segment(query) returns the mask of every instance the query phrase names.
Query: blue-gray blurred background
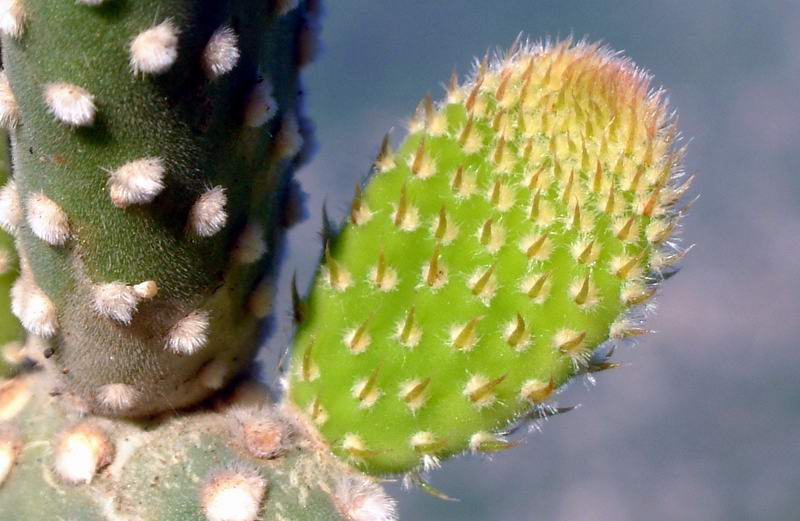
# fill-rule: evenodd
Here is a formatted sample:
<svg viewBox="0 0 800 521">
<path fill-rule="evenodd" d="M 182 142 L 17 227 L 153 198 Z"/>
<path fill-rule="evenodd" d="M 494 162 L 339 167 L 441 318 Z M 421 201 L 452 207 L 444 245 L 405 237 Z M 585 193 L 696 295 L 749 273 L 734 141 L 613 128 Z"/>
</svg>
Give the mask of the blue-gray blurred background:
<svg viewBox="0 0 800 521">
<path fill-rule="evenodd" d="M 324 50 L 307 74 L 309 112 L 316 121 L 320 148 L 313 162 L 298 174 L 309 197 L 310 218 L 292 231 L 289 256 L 284 266 L 278 312 L 286 318 L 288 277 L 295 268 L 304 287 L 309 282 L 320 247 L 317 237 L 322 201 L 337 218 L 343 215 L 355 182 L 365 174 L 385 130 L 395 126 L 395 138 L 403 135 L 403 122 L 426 92 L 442 95 L 441 83 L 455 67 L 464 75 L 474 57 L 495 46 L 509 46 L 520 31 L 533 37 L 577 35 L 602 40 L 648 68 L 667 89 L 690 147 L 686 167 L 698 176 L 694 192 L 702 195 L 685 223 L 684 242 L 697 245 L 684 264 L 684 270 L 665 287 L 650 325 L 659 332 L 618 355 L 629 367 L 602 375 L 594 389 L 578 383 L 559 398 L 562 405 L 582 404 L 578 410 L 549 421 L 541 433 L 531 433 L 522 447 L 492 459 L 460 458 L 432 475 L 434 484 L 461 501 L 449 503 L 390 484 L 404 520 L 563 520 L 567 521 L 800 520 L 800 160 L 800 0 L 545 1 L 541 0 L 328 0 L 323 33 Z M 282 321 L 264 366 L 274 366 L 275 355 L 289 343 L 288 320 Z"/>
</svg>

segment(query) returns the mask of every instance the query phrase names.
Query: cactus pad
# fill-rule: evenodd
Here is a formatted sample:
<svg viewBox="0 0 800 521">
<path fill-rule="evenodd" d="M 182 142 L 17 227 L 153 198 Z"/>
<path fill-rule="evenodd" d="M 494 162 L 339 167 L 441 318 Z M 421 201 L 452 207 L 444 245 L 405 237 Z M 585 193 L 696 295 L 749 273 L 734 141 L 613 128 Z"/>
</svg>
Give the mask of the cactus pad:
<svg viewBox="0 0 800 521">
<path fill-rule="evenodd" d="M 675 148 L 675 128 L 661 93 L 650 91 L 649 77 L 624 59 L 597 45 L 564 43 L 556 45 L 520 47 L 490 63 L 485 59 L 464 86 L 454 78 L 441 105 L 424 98 L 409 125 L 410 133 L 395 154 L 385 139 L 367 188 L 357 188 L 346 226 L 325 245 L 323 262 L 303 311 L 288 379 L 290 398 L 317 426 L 334 453 L 373 474 L 406 472 L 467 450 L 491 452 L 512 446 L 502 431 L 544 402 L 576 373 L 606 368 L 593 357 L 602 343 L 644 333 L 635 311 L 650 301 L 658 285 L 681 254 L 669 240 L 682 213 L 674 208 L 689 184 L 678 185 L 681 152 Z"/>
</svg>

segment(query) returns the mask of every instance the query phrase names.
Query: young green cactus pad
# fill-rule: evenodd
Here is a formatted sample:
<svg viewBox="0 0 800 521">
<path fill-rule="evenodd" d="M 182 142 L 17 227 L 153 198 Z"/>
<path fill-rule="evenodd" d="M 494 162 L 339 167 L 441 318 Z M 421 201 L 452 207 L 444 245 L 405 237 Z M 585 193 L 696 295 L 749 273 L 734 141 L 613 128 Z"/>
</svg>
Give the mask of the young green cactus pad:
<svg viewBox="0 0 800 521">
<path fill-rule="evenodd" d="M 572 375 L 609 367 L 590 358 L 601 343 L 643 333 L 632 311 L 650 301 L 659 281 L 681 255 L 668 241 L 682 213 L 673 208 L 689 184 L 676 184 L 681 153 L 674 147 L 675 129 L 660 92 L 650 92 L 649 77 L 626 60 L 598 45 L 563 43 L 552 46 L 523 46 L 490 64 L 484 59 L 467 85 L 459 86 L 454 77 L 442 105 L 425 98 L 410 123 L 410 133 L 396 154 L 385 139 L 367 189 L 357 189 L 346 227 L 325 245 L 323 262 L 305 308 L 288 377 L 290 400 L 315 424 L 336 454 L 373 474 L 402 473 L 466 450 L 489 452 L 511 447 L 502 431 L 545 401 Z"/>
<path fill-rule="evenodd" d="M 222 386 L 249 360 L 258 343 L 260 325 L 269 312 L 271 277 L 286 217 L 283 213 L 292 170 L 302 155 L 304 124 L 298 109 L 298 68 L 308 61 L 315 2 L 234 0 L 216 3 L 187 0 L 98 1 L 11 0 L 0 3 L 4 71 L 0 80 L 0 120 L 11 132 L 15 178 L 2 192 L 2 222 L 17 233 L 23 272 L 13 291 L 13 310 L 30 333 L 46 340 L 45 356 L 51 359 L 63 379 L 63 390 L 80 398 L 84 409 L 111 415 L 142 415 L 192 404 Z"/>
<path fill-rule="evenodd" d="M 139 423 L 108 418 L 86 417 L 70 408 L 63 399 L 48 395 L 49 378 L 41 373 L 23 375 L 0 385 L 0 521 L 41 520 L 122 521 L 393 521 L 394 504 L 377 483 L 350 469 L 324 451 L 319 451 L 294 422 L 265 400 L 265 390 L 248 382 L 219 399 L 215 409 L 202 409 L 176 416 L 166 416 Z"/>
</svg>

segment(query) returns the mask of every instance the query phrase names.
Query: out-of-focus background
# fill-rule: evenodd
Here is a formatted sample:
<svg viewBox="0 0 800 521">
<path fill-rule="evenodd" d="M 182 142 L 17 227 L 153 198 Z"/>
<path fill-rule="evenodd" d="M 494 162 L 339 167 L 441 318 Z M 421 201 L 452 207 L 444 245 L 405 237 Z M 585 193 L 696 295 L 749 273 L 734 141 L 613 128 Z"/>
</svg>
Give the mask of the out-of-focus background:
<svg viewBox="0 0 800 521">
<path fill-rule="evenodd" d="M 461 501 L 449 503 L 390 484 L 390 490 L 400 501 L 401 520 L 560 520 L 571 521 L 800 520 L 800 180 L 800 2 L 796 0 L 683 0 L 643 1 L 445 0 L 328 0 L 323 34 L 324 50 L 307 74 L 309 112 L 316 121 L 320 148 L 313 162 L 298 174 L 309 197 L 310 218 L 292 231 L 289 255 L 283 271 L 278 311 L 286 318 L 288 278 L 295 267 L 304 287 L 309 282 L 320 247 L 317 237 L 322 202 L 336 218 L 343 216 L 356 181 L 366 173 L 384 132 L 394 126 L 396 139 L 403 135 L 403 122 L 427 91 L 439 96 L 453 66 L 466 75 L 473 57 L 499 45 L 507 48 L 521 31 L 534 38 L 571 35 L 603 40 L 650 70 L 667 89 L 690 147 L 686 167 L 698 176 L 694 192 L 702 196 L 685 222 L 684 241 L 696 244 L 679 275 L 666 284 L 650 326 L 659 332 L 617 355 L 630 366 L 601 376 L 594 389 L 577 383 L 559 398 L 562 405 L 582 404 L 578 410 L 549 421 L 541 433 L 529 434 L 523 446 L 492 459 L 465 457 L 448 463 L 431 477 L 434 484 Z M 264 365 L 269 368 L 289 340 L 288 320 L 282 320 Z"/>
</svg>

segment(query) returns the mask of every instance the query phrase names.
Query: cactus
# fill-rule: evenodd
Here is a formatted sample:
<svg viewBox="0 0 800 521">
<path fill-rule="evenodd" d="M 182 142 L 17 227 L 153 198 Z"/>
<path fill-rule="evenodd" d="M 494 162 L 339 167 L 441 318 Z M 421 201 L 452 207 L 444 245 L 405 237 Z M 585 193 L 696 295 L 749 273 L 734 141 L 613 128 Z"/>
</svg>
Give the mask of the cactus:
<svg viewBox="0 0 800 521">
<path fill-rule="evenodd" d="M 302 157 L 303 119 L 298 106 L 298 69 L 308 59 L 306 7 L 296 8 L 297 2 L 196 2 L 185 0 L 128 2 L 13 0 L 4 15 L 3 65 L 4 122 L 12 129 L 16 214 L 22 275 L 15 287 L 13 308 L 31 334 L 44 338 L 45 354 L 59 371 L 64 389 L 82 400 L 84 409 L 108 415 L 139 416 L 192 405 L 217 390 L 251 361 L 269 309 L 272 273 L 285 223 L 291 171 Z"/>
<path fill-rule="evenodd" d="M 604 343 L 644 333 L 639 310 L 648 303 L 679 254 L 666 243 L 681 215 L 673 206 L 689 184 L 675 184 L 680 153 L 673 147 L 675 131 L 661 95 L 650 91 L 648 76 L 599 45 L 562 43 L 555 46 L 524 46 L 491 63 L 484 61 L 464 86 L 452 81 L 445 101 L 438 105 L 425 97 L 410 123 L 410 133 L 395 154 L 385 139 L 369 183 L 363 193 L 358 186 L 346 225 L 328 244 L 298 332 L 290 376 L 290 400 L 315 423 L 335 453 L 371 474 L 401 473 L 434 465 L 441 459 L 465 451 L 492 452 L 513 446 L 503 434 L 510 424 L 536 412 L 560 386 L 577 373 L 610 368 Z"/>
<path fill-rule="evenodd" d="M 675 207 L 690 183 L 679 184 L 682 151 L 676 147 L 676 129 L 660 92 L 650 91 L 648 75 L 604 47 L 568 41 L 555 45 L 519 45 L 490 62 L 486 57 L 463 86 L 454 75 L 443 103 L 424 98 L 397 153 L 385 137 L 367 187 L 357 186 L 347 221 L 338 232 L 326 219 L 321 265 L 309 295 L 301 300 L 295 287 L 294 314 L 298 328 L 282 401 L 273 405 L 264 386 L 243 378 L 269 322 L 272 287 L 284 231 L 300 212 L 291 172 L 310 155 L 309 126 L 301 111 L 299 71 L 311 58 L 320 7 L 317 0 L 228 1 L 0 0 L 3 66 L 0 76 L 0 124 L 9 131 L 14 177 L 0 191 L 0 225 L 15 237 L 20 270 L 13 265 L 10 236 L 1 237 L 2 283 L 10 286 L 10 303 L 1 302 L 0 344 L 6 344 L 0 364 L 0 519 L 255 521 L 318 520 L 393 521 L 396 507 L 374 476 L 403 473 L 430 490 L 417 474 L 460 452 L 494 452 L 515 446 L 507 434 L 515 424 L 559 413 L 547 401 L 569 378 L 610 368 L 615 343 L 645 333 L 642 319 L 657 288 L 683 254 L 671 239 L 684 211 Z M 20 322 L 29 334 L 21 347 Z"/>
<path fill-rule="evenodd" d="M 7 420 L 14 415 L 15 430 L 0 430 L 0 520 L 67 519 L 85 521 L 129 520 L 144 521 L 276 521 L 369 520 L 372 512 L 381 511 L 392 517 L 394 504 L 375 483 L 347 468 L 323 451 L 312 450 L 312 443 L 296 423 L 266 401 L 264 388 L 247 382 L 217 400 L 216 408 L 134 422 L 95 417 L 86 418 L 61 399 L 47 395 L 47 376 L 40 373 L 17 378 L 0 387 L 0 418 Z"/>
</svg>

